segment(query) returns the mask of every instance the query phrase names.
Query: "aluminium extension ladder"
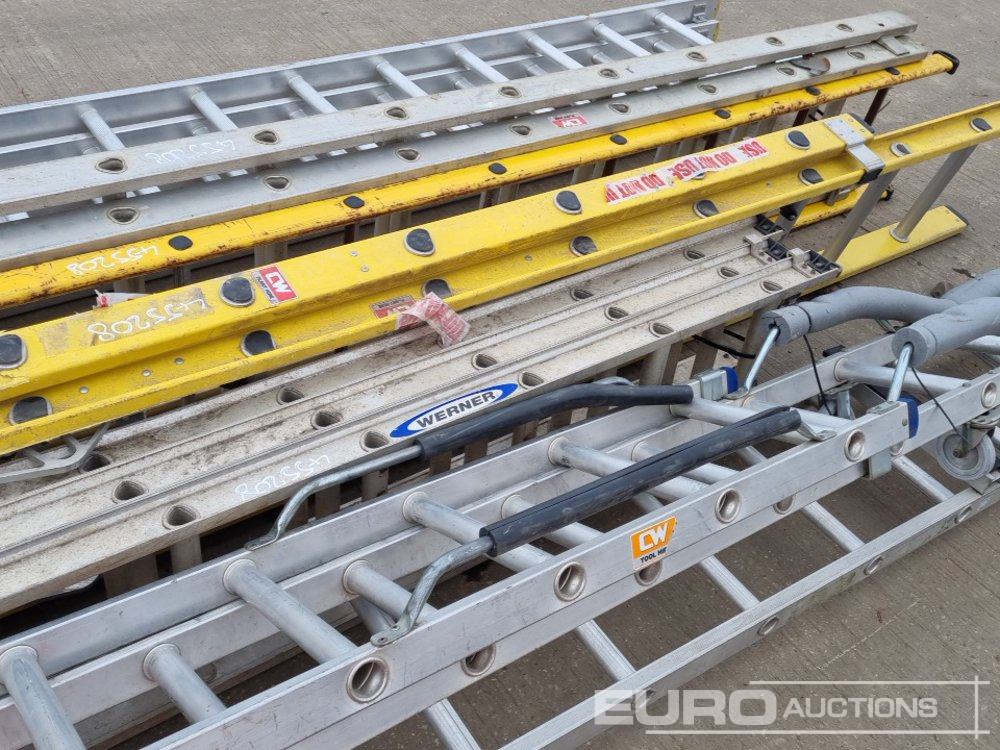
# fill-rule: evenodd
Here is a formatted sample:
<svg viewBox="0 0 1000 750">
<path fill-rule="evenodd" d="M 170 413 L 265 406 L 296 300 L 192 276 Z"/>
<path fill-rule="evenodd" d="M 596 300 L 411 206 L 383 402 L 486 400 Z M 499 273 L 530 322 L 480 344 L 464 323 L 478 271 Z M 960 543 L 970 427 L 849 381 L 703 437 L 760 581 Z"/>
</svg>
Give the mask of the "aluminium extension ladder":
<svg viewBox="0 0 1000 750">
<path fill-rule="evenodd" d="M 1 224 L 0 290 L 9 305 L 116 282 L 140 292 L 142 275 L 198 263 L 232 251 L 258 248 L 258 263 L 282 258 L 289 239 L 342 229 L 342 241 L 351 241 L 361 229 L 379 234 L 408 225 L 413 210 L 479 194 L 482 205 L 513 199 L 520 184 L 571 169 L 574 182 L 614 170 L 617 161 L 646 150 L 657 160 L 772 129 L 781 112 L 796 113 L 796 125 L 818 114 L 838 115 L 846 97 L 878 90 L 866 117 L 872 122 L 890 87 L 924 76 L 957 69 L 957 60 L 943 53 L 930 54 L 906 35 L 915 25 L 900 14 L 882 13 L 732 41 L 695 51 L 648 52 L 660 49 L 646 37 L 645 74 L 627 76 L 599 66 L 541 74 L 530 81 L 534 96 L 504 97 L 506 118 L 485 125 L 482 98 L 498 98 L 493 86 L 459 90 L 447 117 L 458 124 L 434 133 L 391 133 L 391 147 L 337 149 L 336 155 L 256 167 L 234 155 L 237 176 L 210 181 L 181 179 L 191 170 L 179 163 L 160 181 L 181 180 L 133 199 L 109 201 L 112 186 L 136 169 L 107 175 L 107 183 L 88 193 L 90 200 L 40 209 L 28 219 Z M 12 185 L 40 187 L 40 173 L 57 168 L 58 180 L 74 191 L 87 174 L 72 175 L 73 157 L 54 158 L 1 170 Z M 666 10 L 680 5 L 665 2 L 622 15 L 658 27 Z M 568 103 L 561 108 L 539 107 L 558 88 Z M 410 107 L 437 107 L 438 98 L 402 99 Z M 127 112 L 128 91 L 104 97 Z M 327 113 L 338 118 L 359 118 L 367 108 Z M 64 114 L 65 101 L 32 106 Z M 760 92 L 768 92 L 768 107 L 753 106 Z M 127 163 L 146 156 L 142 148 L 134 147 Z M 254 128 L 236 130 L 252 141 Z M 319 119 L 298 120 L 320 128 Z M 385 182 L 405 180 L 387 191 Z M 170 83 L 168 93 L 185 87 Z M 667 82 L 658 88 L 642 85 Z"/>
<path fill-rule="evenodd" d="M 447 697 L 564 634 L 573 633 L 606 673 L 596 688 L 647 692 L 651 700 L 780 627 L 794 614 L 866 577 L 1000 499 L 994 440 L 1000 416 L 1000 370 L 967 379 L 918 372 L 923 363 L 958 347 L 1000 356 L 1000 273 L 992 272 L 937 299 L 893 290 L 850 288 L 763 316 L 763 325 L 783 343 L 857 317 L 890 316 L 909 324 L 893 333 L 758 385 L 749 380 L 738 390 L 726 370 L 704 372 L 683 386 L 637 386 L 619 377 L 557 390 L 421 436 L 413 446 L 392 451 L 392 459 L 404 462 L 414 450 L 434 455 L 576 407 L 619 407 L 605 416 L 579 422 L 284 535 L 275 533 L 242 551 L 0 643 L 0 676 L 11 695 L 0 703 L 5 746 L 17 748 L 32 740 L 39 749 L 83 747 L 73 725 L 142 701 L 158 688 L 192 724 L 150 746 L 158 749 L 263 743 L 269 747 L 354 746 L 421 711 L 448 748 L 480 747 Z M 636 669 L 595 618 L 696 565 L 741 612 L 684 645 Z M 799 511 L 842 550 L 839 558 L 763 600 L 717 554 Z M 933 503 L 874 539 L 861 539 L 819 501 L 846 485 L 898 471 Z M 292 641 L 319 665 L 226 708 L 196 671 L 209 664 L 244 667 L 274 652 L 276 636 Z M 593 700 L 586 700 L 503 745 L 511 749 L 583 742 L 605 727 L 593 723 Z M 512 573 L 436 610 L 425 603 L 442 572 L 487 555 Z M 917 449 L 926 449 L 962 488 L 955 492 L 919 465 Z M 335 627 L 357 615 L 373 633 L 370 642 L 358 646 Z M 614 509 L 619 513 L 608 532 L 584 524 L 589 516 Z M 719 458 L 737 456 L 740 468 L 722 467 Z M 544 536 L 555 553 L 531 545 Z"/>
<path fill-rule="evenodd" d="M 532 258 L 588 270 L 475 310 L 473 338 L 454 348 L 441 351 L 426 337 L 378 340 L 141 422 L 98 434 L 68 460 L 61 451 L 29 451 L 9 465 L 2 537 L 0 603 L 4 612 L 123 564 L 169 549 L 178 569 L 200 561 L 200 535 L 280 502 L 313 475 L 411 439 L 414 416 L 435 413 L 435 407 L 499 385 L 511 400 L 586 378 L 653 353 L 662 361 L 671 346 L 743 315 L 759 313 L 786 298 L 871 266 L 961 231 L 966 223 L 949 208 L 931 206 L 974 145 L 993 137 L 997 105 L 986 106 L 873 138 L 844 116 L 751 140 L 780 158 L 768 169 L 769 192 L 748 182 L 767 161 L 768 156 L 623 202 L 635 212 L 659 206 L 655 233 L 636 229 L 656 251 L 635 255 L 617 228 L 591 227 L 579 234 L 587 215 L 618 211 L 619 203 L 604 203 L 605 188 L 620 176 L 590 184 L 583 214 L 569 214 L 556 205 L 557 192 L 517 202 L 534 204 L 565 233 L 563 240 L 530 252 Z M 867 179 L 866 188 L 824 256 L 783 245 L 795 205 Z M 953 154 L 899 224 L 850 240 L 899 169 L 948 152 Z M 622 258 L 602 266 L 593 262 L 599 251 L 575 256 L 570 240 L 583 235 L 610 254 L 624 240 Z M 364 496 L 375 497 L 387 481 L 386 471 L 374 471 L 362 481 Z M 57 419 L 43 418 L 4 428 L 10 436 L 13 428 L 61 427 Z M 70 384 L 70 397 L 86 407 L 90 381 Z M 84 314 L 64 323 L 42 324 L 33 330 L 93 325 Z M 757 211 L 790 207 L 776 222 L 754 220 Z M 180 349 L 169 354 L 168 372 L 194 356 Z M 219 315 L 252 315 L 254 308 L 228 306 Z M 703 218 L 695 210 L 707 200 L 720 212 Z M 517 213 L 515 202 L 481 212 Z M 30 329 L 6 335 L 31 342 Z M 801 178 L 811 169 L 823 179 L 818 183 Z M 203 298 L 221 291 L 202 284 Z M 102 312 L 117 315 L 130 302 Z M 120 363 L 125 373 L 136 364 L 127 359 Z M 267 311 L 271 303 L 259 298 L 257 308 Z M 398 233 L 371 242 L 402 239 Z M 470 220 L 460 215 L 442 225 Z M 790 144 L 808 138 L 809 148 Z M 307 292 L 293 276 L 292 287 Z M 44 390 L 26 398 L 45 399 Z"/>
</svg>

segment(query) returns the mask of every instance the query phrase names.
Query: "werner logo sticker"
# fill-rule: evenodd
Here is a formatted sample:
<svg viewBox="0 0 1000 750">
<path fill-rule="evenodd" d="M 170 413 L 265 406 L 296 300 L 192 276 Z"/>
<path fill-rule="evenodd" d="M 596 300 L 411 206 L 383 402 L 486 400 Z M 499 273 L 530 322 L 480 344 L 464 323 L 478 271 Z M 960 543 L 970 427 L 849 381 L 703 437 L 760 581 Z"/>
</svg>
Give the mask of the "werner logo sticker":
<svg viewBox="0 0 1000 750">
<path fill-rule="evenodd" d="M 275 264 L 255 271 L 251 274 L 273 305 L 279 303 L 297 298 L 297 294 L 281 270 Z"/>
<path fill-rule="evenodd" d="M 676 525 L 676 516 L 647 527 L 631 535 L 631 541 L 633 564 L 634 570 L 639 570 L 656 562 L 665 554 Z"/>
<path fill-rule="evenodd" d="M 405 421 L 392 430 L 390 436 L 394 438 L 402 438 L 411 436 L 428 429 L 440 426 L 454 420 L 487 407 L 512 395 L 519 386 L 514 383 L 504 383 L 460 396 L 435 406 Z"/>
<path fill-rule="evenodd" d="M 580 113 L 571 113 L 564 115 L 552 116 L 549 119 L 555 126 L 566 129 L 585 126 L 589 124 L 588 120 Z"/>
<path fill-rule="evenodd" d="M 683 182 L 704 176 L 708 172 L 719 171 L 766 156 L 770 153 L 765 146 L 755 139 L 749 139 L 738 144 L 734 144 L 701 154 L 689 156 L 666 165 L 654 171 L 606 183 L 605 188 L 606 203 L 613 204 L 670 187 L 676 182 Z"/>
</svg>

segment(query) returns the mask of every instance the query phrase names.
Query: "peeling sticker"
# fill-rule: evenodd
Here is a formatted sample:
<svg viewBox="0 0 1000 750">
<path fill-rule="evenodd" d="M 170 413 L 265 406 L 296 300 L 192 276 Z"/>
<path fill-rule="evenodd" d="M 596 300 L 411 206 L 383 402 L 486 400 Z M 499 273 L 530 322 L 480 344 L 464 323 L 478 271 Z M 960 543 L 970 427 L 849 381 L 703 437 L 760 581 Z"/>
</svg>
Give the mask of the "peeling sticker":
<svg viewBox="0 0 1000 750">
<path fill-rule="evenodd" d="M 608 204 L 616 203 L 671 187 L 675 183 L 703 177 L 707 172 L 722 171 L 731 167 L 758 159 L 769 154 L 767 148 L 756 139 L 749 139 L 740 143 L 727 146 L 700 154 L 692 155 L 663 166 L 657 170 L 606 183 L 605 188 L 605 197 Z"/>
<path fill-rule="evenodd" d="M 559 115 L 548 118 L 555 126 L 566 129 L 585 126 L 589 124 L 588 120 L 580 113 L 569 113 L 571 114 Z"/>
<path fill-rule="evenodd" d="M 399 296 L 393 298 L 372 303 L 370 307 L 377 318 L 385 318 L 391 315 L 402 311 L 414 303 L 415 300 L 413 296 L 408 294 Z"/>
</svg>

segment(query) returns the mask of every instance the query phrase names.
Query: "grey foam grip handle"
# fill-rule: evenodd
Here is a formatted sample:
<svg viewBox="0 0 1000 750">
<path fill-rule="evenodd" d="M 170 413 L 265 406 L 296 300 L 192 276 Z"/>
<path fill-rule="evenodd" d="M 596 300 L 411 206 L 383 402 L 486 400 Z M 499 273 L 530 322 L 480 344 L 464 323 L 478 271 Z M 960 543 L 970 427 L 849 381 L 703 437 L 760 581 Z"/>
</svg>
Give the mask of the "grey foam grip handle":
<svg viewBox="0 0 1000 750">
<path fill-rule="evenodd" d="M 897 357 L 907 343 L 913 347 L 911 365 L 917 366 L 936 356 L 961 347 L 975 339 L 985 335 L 1000 334 L 1000 298 L 988 297 L 969 301 L 953 306 L 942 312 L 922 319 L 896 332 L 893 337 L 892 348 Z"/>
<path fill-rule="evenodd" d="M 1000 297 L 1000 269 L 995 269 L 963 283 L 942 295 L 942 299 L 946 299 L 959 304 L 977 299 L 989 297 Z"/>
<path fill-rule="evenodd" d="M 779 330 L 778 344 L 786 344 L 810 333 L 825 330 L 848 321 L 866 319 L 882 319 L 895 320 L 908 323 L 944 311 L 957 303 L 949 299 L 938 299 L 908 291 L 875 287 L 858 286 L 841 289 L 809 301 L 767 312 L 762 317 L 762 325 L 766 327 L 776 326 Z"/>
<path fill-rule="evenodd" d="M 493 544 L 490 554 L 495 556 L 531 542 L 558 529 L 625 501 L 637 494 L 705 463 L 716 460 L 735 451 L 796 429 L 801 425 L 800 414 L 788 407 L 776 407 L 734 424 L 722 427 L 696 439 L 675 447 L 485 527 L 480 530 L 480 537 L 489 537 Z"/>
<path fill-rule="evenodd" d="M 649 405 L 690 404 L 694 395 L 690 386 L 639 386 L 620 384 L 589 383 L 569 386 L 520 401 L 454 425 L 445 427 L 417 437 L 414 442 L 420 446 L 424 458 L 456 449 L 473 441 L 496 437 L 525 422 L 544 418 L 565 410 L 589 407 L 623 407 Z"/>
</svg>

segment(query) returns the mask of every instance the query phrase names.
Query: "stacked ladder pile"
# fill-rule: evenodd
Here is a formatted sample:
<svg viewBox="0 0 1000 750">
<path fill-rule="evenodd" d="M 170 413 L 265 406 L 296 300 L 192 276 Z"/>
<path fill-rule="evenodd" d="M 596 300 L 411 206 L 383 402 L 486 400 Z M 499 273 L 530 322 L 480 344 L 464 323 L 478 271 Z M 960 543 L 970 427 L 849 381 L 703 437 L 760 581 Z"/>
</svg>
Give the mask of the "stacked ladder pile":
<svg viewBox="0 0 1000 750">
<path fill-rule="evenodd" d="M 974 149 L 1000 132 L 1000 103 L 877 135 L 872 126 L 893 87 L 957 69 L 957 59 L 914 41 L 912 20 L 889 11 L 727 41 L 714 41 L 717 23 L 702 2 L 667 0 L 634 8 L 336 58 L 0 110 L 0 455 L 0 610 L 20 631 L 0 644 L 0 746 L 64 749 L 111 743 L 176 712 L 189 722 L 153 748 L 355 746 L 420 713 L 448 748 L 481 747 L 449 699 L 457 692 L 565 634 L 574 634 L 600 667 L 601 687 L 661 694 L 778 627 L 793 615 L 997 501 L 994 440 L 1000 378 L 994 370 L 970 381 L 916 373 L 927 359 L 960 348 L 997 356 L 996 276 L 990 274 L 937 299 L 837 292 L 797 306 L 778 306 L 965 230 L 965 219 L 937 199 Z M 595 618 L 695 565 L 741 614 L 637 668 Z M 843 552 L 824 569 L 764 598 L 716 555 L 799 511 Z M 877 538 L 861 539 L 817 501 L 851 483 L 897 471 L 935 504 Z M 907 323 L 880 339 L 757 385 L 772 347 L 857 317 Z M 896 224 L 855 236 L 901 170 L 943 156 L 945 162 Z M 600 730 L 587 700 L 504 744 L 512 749 L 581 743 Z M 305 651 L 317 666 L 227 707 L 217 694 L 269 665 Z M 436 608 L 426 603 L 442 578 L 487 558 L 501 579 Z M 397 328 L 403 314 L 433 308 L 461 331 L 447 346 L 425 326 Z M 792 230 L 845 214 L 821 247 L 798 248 Z M 720 338 L 743 327 L 739 367 L 715 370 Z M 959 490 L 944 485 L 909 455 L 928 445 Z M 53 596 L 72 613 L 52 621 Z M 371 641 L 345 634 L 362 624 Z"/>
</svg>

